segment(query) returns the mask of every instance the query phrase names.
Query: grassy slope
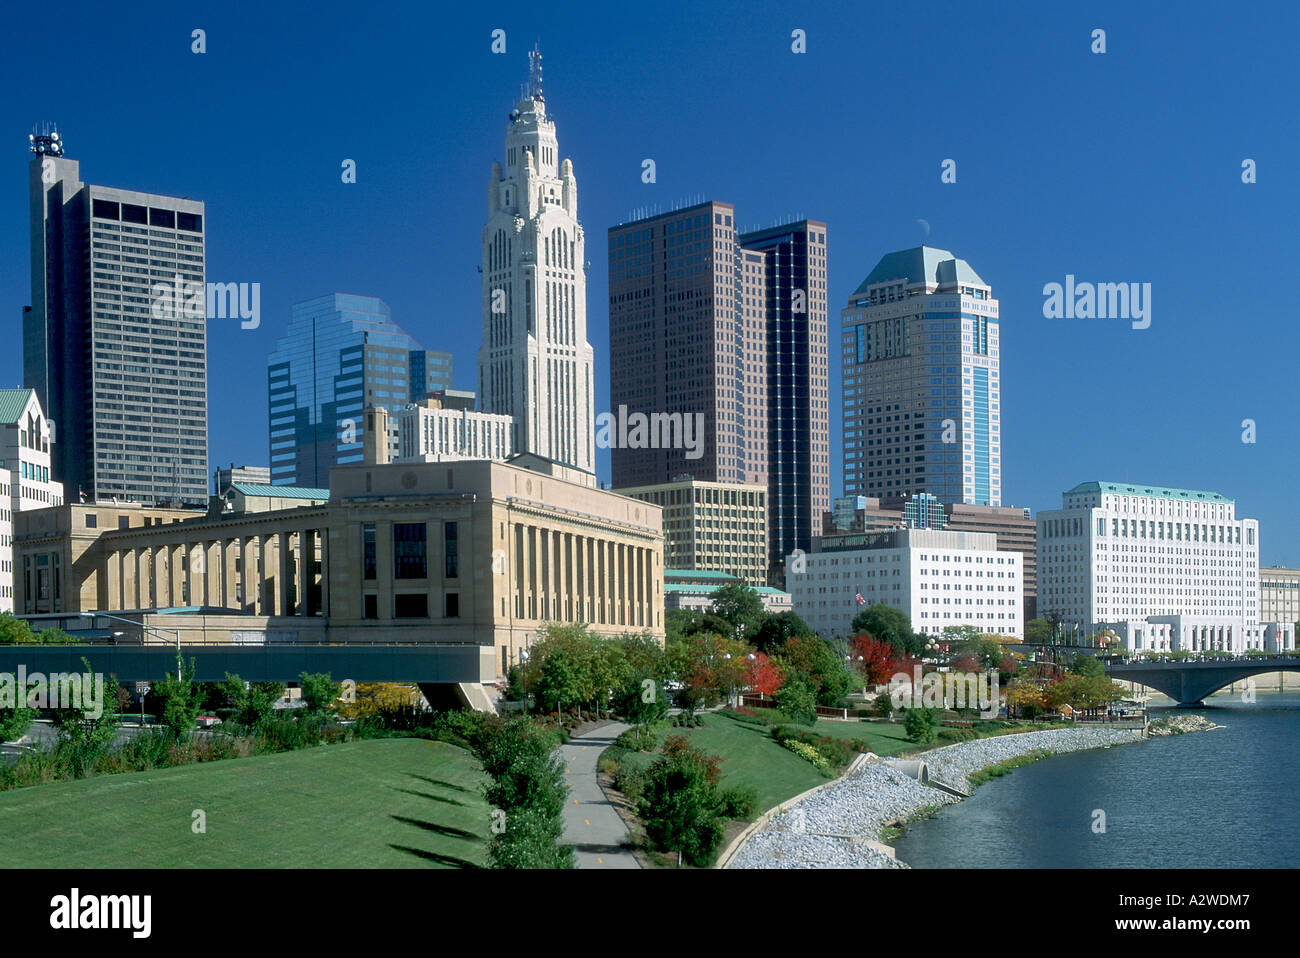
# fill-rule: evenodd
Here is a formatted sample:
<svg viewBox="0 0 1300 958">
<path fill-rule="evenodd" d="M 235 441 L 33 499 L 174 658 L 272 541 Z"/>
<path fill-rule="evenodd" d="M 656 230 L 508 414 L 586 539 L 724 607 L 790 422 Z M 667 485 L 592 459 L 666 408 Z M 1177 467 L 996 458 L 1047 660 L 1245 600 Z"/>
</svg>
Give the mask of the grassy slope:
<svg viewBox="0 0 1300 958">
<path fill-rule="evenodd" d="M 763 811 L 791 797 L 828 780 L 808 762 L 778 744 L 772 737 L 768 728 L 744 723 L 717 713 L 709 713 L 701 716 L 705 726 L 692 729 L 670 728 L 661 734 L 661 740 L 669 734 L 686 736 L 694 747 L 705 753 L 721 756 L 721 787 L 748 785 L 757 789 L 759 810 Z M 646 766 L 656 757 L 647 753 L 626 753 L 622 762 Z"/>
<path fill-rule="evenodd" d="M 450 745 L 411 738 L 352 742 L 291 752 L 24 788 L 0 793 L 0 859 L 6 866 L 81 867 L 461 867 L 485 865 L 490 813 L 479 788 L 485 777 L 473 756 Z M 206 812 L 206 835 L 191 832 L 191 814 L 197 808 Z"/>
</svg>

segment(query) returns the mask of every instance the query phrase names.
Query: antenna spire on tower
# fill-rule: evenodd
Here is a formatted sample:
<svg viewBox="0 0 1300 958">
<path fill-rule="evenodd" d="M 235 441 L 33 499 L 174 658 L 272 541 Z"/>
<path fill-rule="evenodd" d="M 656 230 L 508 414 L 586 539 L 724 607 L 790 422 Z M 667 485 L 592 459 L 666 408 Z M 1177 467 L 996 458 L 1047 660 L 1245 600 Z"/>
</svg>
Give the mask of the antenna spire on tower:
<svg viewBox="0 0 1300 958">
<path fill-rule="evenodd" d="M 543 78 L 542 55 L 540 51 L 540 39 L 535 44 L 533 50 L 529 52 L 529 79 L 528 88 L 529 98 L 539 101 L 544 103 L 543 86 Z"/>
</svg>

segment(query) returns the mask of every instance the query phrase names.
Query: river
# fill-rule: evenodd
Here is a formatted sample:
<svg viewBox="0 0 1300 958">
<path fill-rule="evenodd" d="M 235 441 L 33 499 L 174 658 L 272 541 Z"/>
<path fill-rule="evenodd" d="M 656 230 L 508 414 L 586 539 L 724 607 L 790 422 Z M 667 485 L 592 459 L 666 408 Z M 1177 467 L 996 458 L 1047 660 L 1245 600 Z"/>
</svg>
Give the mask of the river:
<svg viewBox="0 0 1300 958">
<path fill-rule="evenodd" d="M 1254 705 L 1226 695 L 1209 698 L 1209 707 L 1187 710 L 1152 708 L 1153 720 L 1183 711 L 1201 714 L 1225 728 L 1153 739 L 1142 743 L 1056 756 L 1016 770 L 979 787 L 971 798 L 943 809 L 936 817 L 910 825 L 894 843 L 899 860 L 917 868 L 999 867 L 1004 868 L 1294 867 L 1300 830 L 1300 763 L 1295 759 L 1300 733 L 1300 693 L 1259 693 Z M 1098 810 L 1104 813 L 1104 832 L 1094 829 Z"/>
</svg>

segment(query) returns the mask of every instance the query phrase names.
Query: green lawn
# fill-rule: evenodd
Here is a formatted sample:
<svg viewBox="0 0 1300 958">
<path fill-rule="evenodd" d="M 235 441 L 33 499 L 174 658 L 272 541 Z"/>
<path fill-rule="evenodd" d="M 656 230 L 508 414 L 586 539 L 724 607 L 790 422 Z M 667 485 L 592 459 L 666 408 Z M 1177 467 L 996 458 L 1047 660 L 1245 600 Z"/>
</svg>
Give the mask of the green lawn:
<svg viewBox="0 0 1300 958">
<path fill-rule="evenodd" d="M 297 751 L 23 788 L 0 793 L 0 858 L 7 867 L 83 868 L 88 867 L 270 868 L 301 867 L 485 867 L 490 812 L 479 788 L 485 777 L 473 756 L 448 744 L 415 739 L 384 739 L 345 743 Z M 190 825 L 195 808 L 206 813 L 206 834 L 194 834 Z"/>
</svg>

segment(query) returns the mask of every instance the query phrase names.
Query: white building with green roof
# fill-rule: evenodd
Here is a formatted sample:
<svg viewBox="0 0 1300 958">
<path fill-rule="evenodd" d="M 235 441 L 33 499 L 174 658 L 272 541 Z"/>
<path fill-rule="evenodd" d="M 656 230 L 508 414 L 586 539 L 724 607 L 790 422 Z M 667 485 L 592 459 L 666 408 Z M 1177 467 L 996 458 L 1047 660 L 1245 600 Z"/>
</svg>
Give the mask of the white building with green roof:
<svg viewBox="0 0 1300 958">
<path fill-rule="evenodd" d="M 18 512 L 62 505 L 64 497 L 63 483 L 51 479 L 51 467 L 56 425 L 45 415 L 35 390 L 28 388 L 0 389 L 0 611 L 11 612 L 14 608 L 13 517 Z"/>
<path fill-rule="evenodd" d="M 1282 650 L 1294 648 L 1294 623 L 1260 623 L 1259 521 L 1237 517 L 1235 501 L 1218 493 L 1145 484 L 1095 481 L 1078 485 L 1062 494 L 1062 508 L 1038 513 L 1038 610 L 1041 617 L 1058 618 L 1066 628 L 1089 634 L 1106 628 L 1118 634 L 1126 651 Z"/>
</svg>

